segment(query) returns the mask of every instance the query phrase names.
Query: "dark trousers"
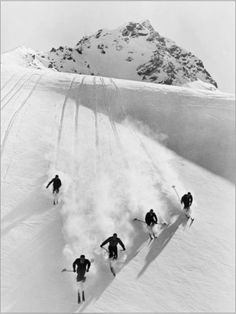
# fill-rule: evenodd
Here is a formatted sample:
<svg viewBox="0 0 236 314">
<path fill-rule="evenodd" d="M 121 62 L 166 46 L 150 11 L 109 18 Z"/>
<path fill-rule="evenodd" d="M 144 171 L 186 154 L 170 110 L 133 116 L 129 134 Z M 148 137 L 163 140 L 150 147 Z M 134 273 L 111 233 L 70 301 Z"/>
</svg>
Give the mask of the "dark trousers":
<svg viewBox="0 0 236 314">
<path fill-rule="evenodd" d="M 79 271 L 77 274 L 77 279 L 76 277 L 77 281 L 78 282 L 86 280 L 85 279 L 85 275 L 86 271 Z"/>
<path fill-rule="evenodd" d="M 109 254 L 109 258 L 117 259 L 117 253 L 118 255 L 117 250 L 117 246 L 109 246 L 108 248 Z"/>
<path fill-rule="evenodd" d="M 56 194 L 59 193 L 59 188 L 57 187 L 53 187 L 53 194 L 56 193 Z"/>
</svg>

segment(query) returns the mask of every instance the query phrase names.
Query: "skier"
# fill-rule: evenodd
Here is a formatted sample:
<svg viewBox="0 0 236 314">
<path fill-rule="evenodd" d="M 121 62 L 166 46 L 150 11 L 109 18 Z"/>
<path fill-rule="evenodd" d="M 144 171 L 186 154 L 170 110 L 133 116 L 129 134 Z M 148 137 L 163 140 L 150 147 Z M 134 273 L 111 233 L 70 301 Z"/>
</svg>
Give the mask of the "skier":
<svg viewBox="0 0 236 314">
<path fill-rule="evenodd" d="M 156 237 L 156 235 L 153 230 L 154 225 L 158 223 L 158 219 L 157 216 L 153 210 L 154 209 L 150 209 L 149 213 L 148 211 L 145 217 L 145 221 L 147 225 L 147 230 L 148 228 L 150 238 L 153 239 L 153 237 Z"/>
<path fill-rule="evenodd" d="M 181 204 L 184 204 L 185 215 L 186 215 L 188 219 L 191 218 L 193 222 L 194 219 L 192 218 L 191 217 L 190 212 L 190 208 L 192 204 L 193 200 L 193 196 L 192 195 L 189 191 L 188 193 L 183 195 L 181 199 Z"/>
<path fill-rule="evenodd" d="M 193 201 L 193 198 L 190 192 L 187 192 L 189 193 L 183 195 L 181 199 L 181 204 L 184 204 L 184 209 L 189 210 L 190 207 Z"/>
<path fill-rule="evenodd" d="M 86 260 L 85 255 L 81 255 L 80 258 L 78 258 L 74 261 L 72 266 L 73 268 L 73 272 L 77 272 L 77 276 L 76 279 L 79 285 L 78 290 L 78 303 L 81 303 L 81 298 L 80 289 L 82 293 L 82 301 L 85 301 L 85 295 L 83 283 L 86 281 L 85 273 L 89 271 L 91 264 L 91 263 L 87 258 Z"/>
<path fill-rule="evenodd" d="M 54 199 L 53 203 L 54 205 L 58 203 L 58 196 L 59 190 L 62 184 L 60 179 L 58 175 L 54 175 L 56 176 L 50 181 L 46 187 L 47 189 L 53 182 L 53 189 Z"/>
<path fill-rule="evenodd" d="M 118 255 L 117 250 L 117 245 L 120 244 L 123 249 L 123 250 L 127 250 L 126 249 L 123 243 L 120 238 L 118 238 L 116 233 L 114 233 L 113 236 L 110 237 L 105 240 L 100 246 L 102 249 L 105 244 L 109 243 L 108 249 L 109 253 L 109 258 L 114 260 L 117 259 Z"/>
<path fill-rule="evenodd" d="M 77 272 L 77 281 L 85 281 L 85 273 L 89 271 L 91 264 L 91 263 L 87 258 L 86 260 L 85 255 L 81 255 L 79 259 L 78 257 L 73 263 L 73 271 L 76 272 Z"/>
</svg>

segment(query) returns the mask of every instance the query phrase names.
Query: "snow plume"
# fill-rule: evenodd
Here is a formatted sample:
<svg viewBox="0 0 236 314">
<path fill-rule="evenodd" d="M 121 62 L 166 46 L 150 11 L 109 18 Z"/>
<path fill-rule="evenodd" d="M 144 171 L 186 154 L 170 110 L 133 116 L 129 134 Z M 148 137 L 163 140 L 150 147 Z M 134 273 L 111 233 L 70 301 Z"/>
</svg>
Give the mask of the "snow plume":
<svg viewBox="0 0 236 314">
<path fill-rule="evenodd" d="M 140 121 L 134 120 L 130 117 L 129 117 L 124 120 L 123 125 L 130 130 L 136 139 L 140 148 L 142 152 L 139 153 L 144 154 L 150 167 L 152 168 L 153 174 L 156 179 L 156 184 L 159 184 L 159 187 L 163 193 L 167 194 L 167 198 L 172 198 L 173 192 L 170 188 L 175 184 L 178 188 L 180 195 L 186 192 L 186 189 L 183 184 L 177 173 L 174 169 L 174 164 L 171 162 L 176 159 L 177 155 L 166 147 L 166 142 L 168 139 L 168 135 L 162 133 L 158 130 L 155 132 L 149 128 L 148 124 L 144 124 Z"/>
<path fill-rule="evenodd" d="M 65 220 L 63 230 L 67 244 L 64 250 L 68 263 L 82 253 L 91 258 L 102 253 L 99 247 L 102 241 L 116 232 L 124 243 L 127 249 L 131 248 L 135 239 L 134 218 L 144 219 L 145 213 L 152 208 L 158 213 L 161 221 L 179 213 L 175 194 L 171 187 L 174 182 L 183 191 L 182 185 L 171 165 L 172 153 L 161 144 L 149 139 L 137 130 L 133 124 L 127 122 L 123 125 L 116 125 L 119 144 L 110 136 L 104 137 L 104 142 L 100 141 L 100 151 L 107 152 L 95 161 L 95 155 L 91 156 L 91 151 L 80 157 L 79 163 L 83 166 L 77 168 L 78 173 L 66 181 L 72 184 L 64 194 L 63 201 L 62 214 Z M 143 233 L 143 224 L 140 229 Z M 121 149 L 125 146 L 125 152 Z"/>
</svg>

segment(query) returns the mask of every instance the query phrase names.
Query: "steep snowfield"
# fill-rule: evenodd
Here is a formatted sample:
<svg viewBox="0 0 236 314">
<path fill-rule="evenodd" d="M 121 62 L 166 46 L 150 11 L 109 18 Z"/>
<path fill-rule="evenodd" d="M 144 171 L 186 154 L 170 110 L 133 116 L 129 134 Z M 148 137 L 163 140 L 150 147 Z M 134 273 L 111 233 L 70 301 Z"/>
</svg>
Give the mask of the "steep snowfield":
<svg viewBox="0 0 236 314">
<path fill-rule="evenodd" d="M 234 95 L 211 91 L 195 90 L 185 87 L 175 87 L 92 76 L 32 70 L 14 66 L 2 66 L 1 104 L 2 114 L 1 142 L 2 146 L 2 200 L 1 223 L 2 231 L 1 270 L 2 312 L 149 312 L 192 311 L 217 312 L 234 311 L 234 243 L 234 157 Z M 76 302 L 75 274 L 61 271 L 64 267 L 71 269 L 72 261 L 82 253 L 94 259 L 86 283 L 86 302 L 79 306 Z M 116 231 L 128 249 L 120 254 L 120 259 L 116 266 L 117 277 L 112 276 L 100 245 L 103 240 Z M 142 219 L 149 208 L 154 208 L 161 219 L 171 223 L 167 228 L 158 228 L 159 238 L 150 243 L 144 224 L 132 220 L 136 217 Z M 171 185 L 176 185 L 179 195 L 191 190 L 194 198 L 193 213 L 196 219 L 190 228 Z M 44 187 L 57 172 L 63 181 L 59 204 L 53 207 L 51 192 Z"/>
</svg>

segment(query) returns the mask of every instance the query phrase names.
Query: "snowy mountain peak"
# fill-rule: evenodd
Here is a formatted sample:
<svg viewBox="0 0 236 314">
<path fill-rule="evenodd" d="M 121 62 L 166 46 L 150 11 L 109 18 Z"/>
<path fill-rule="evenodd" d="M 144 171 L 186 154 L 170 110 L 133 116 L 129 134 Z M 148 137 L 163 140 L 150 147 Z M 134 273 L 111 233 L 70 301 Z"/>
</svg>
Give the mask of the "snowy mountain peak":
<svg viewBox="0 0 236 314">
<path fill-rule="evenodd" d="M 48 52 L 44 53 L 34 52 L 28 49 L 20 56 L 25 60 L 20 62 L 21 65 L 37 68 L 48 68 L 56 71 L 91 75 L 95 75 L 132 80 L 152 82 L 162 84 L 181 86 L 188 83 L 200 80 L 212 85 L 217 88 L 217 84 L 205 68 L 202 61 L 190 52 L 178 46 L 175 42 L 160 35 L 154 28 L 149 20 L 145 20 L 140 22 L 129 22 L 113 30 L 100 29 L 95 33 L 89 36 L 85 36 L 80 39 L 74 47 L 61 46 L 58 48 L 53 48 Z M 199 85 L 204 87 L 204 84 Z"/>
<path fill-rule="evenodd" d="M 129 36 L 127 37 L 132 37 L 147 36 L 152 34 L 155 32 L 156 35 L 160 36 L 154 29 L 151 24 L 149 20 L 146 20 L 140 23 L 129 22 L 126 26 L 121 28 L 121 32 L 124 37 Z"/>
</svg>

